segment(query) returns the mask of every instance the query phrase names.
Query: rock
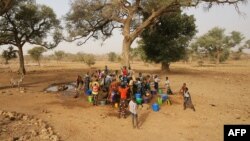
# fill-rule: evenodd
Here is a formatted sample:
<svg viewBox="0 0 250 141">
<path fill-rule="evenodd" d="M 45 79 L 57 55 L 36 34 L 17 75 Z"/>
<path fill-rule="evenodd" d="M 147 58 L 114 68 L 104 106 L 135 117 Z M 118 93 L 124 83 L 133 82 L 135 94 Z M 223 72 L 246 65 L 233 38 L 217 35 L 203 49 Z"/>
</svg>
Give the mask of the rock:
<svg viewBox="0 0 250 141">
<path fill-rule="evenodd" d="M 8 130 L 4 128 L 0 130 L 3 132 L 6 132 Z"/>
<path fill-rule="evenodd" d="M 8 112 L 6 114 L 9 119 L 11 120 L 15 120 L 15 116 L 14 113 Z"/>
<path fill-rule="evenodd" d="M 0 114 L 1 116 L 4 112 L 5 111 L 0 110 Z"/>
<path fill-rule="evenodd" d="M 35 130 L 31 130 L 30 132 L 32 136 L 37 136 L 38 134 Z"/>
<path fill-rule="evenodd" d="M 54 135 L 52 135 L 51 137 L 50 135 L 50 140 L 53 141 L 59 141 L 59 140 L 58 136 Z"/>
<path fill-rule="evenodd" d="M 28 116 L 26 115 L 25 115 L 21 118 L 25 121 L 28 120 Z"/>
</svg>

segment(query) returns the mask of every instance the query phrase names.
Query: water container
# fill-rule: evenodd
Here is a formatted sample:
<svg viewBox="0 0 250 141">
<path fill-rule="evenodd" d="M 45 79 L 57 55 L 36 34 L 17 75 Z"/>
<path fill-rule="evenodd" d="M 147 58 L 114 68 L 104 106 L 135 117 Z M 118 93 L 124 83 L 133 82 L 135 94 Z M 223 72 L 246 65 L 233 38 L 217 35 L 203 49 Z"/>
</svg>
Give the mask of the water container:
<svg viewBox="0 0 250 141">
<path fill-rule="evenodd" d="M 88 96 L 88 102 L 92 103 L 93 101 L 93 97 L 92 96 Z"/>
<path fill-rule="evenodd" d="M 160 106 L 163 102 L 162 97 L 158 97 L 157 100 L 157 102 Z"/>
<path fill-rule="evenodd" d="M 88 90 L 84 93 L 89 96 L 90 94 L 91 96 L 92 91 L 90 90 Z"/>
<path fill-rule="evenodd" d="M 104 106 L 105 104 L 106 106 L 106 100 L 101 100 L 100 103 L 100 105 Z"/>
<path fill-rule="evenodd" d="M 152 106 L 153 111 L 157 112 L 158 110 L 159 112 L 159 105 L 156 103 L 155 102 Z"/>
<path fill-rule="evenodd" d="M 161 97 L 163 102 L 167 100 L 168 99 L 168 95 L 166 94 L 161 94 Z"/>
<path fill-rule="evenodd" d="M 136 100 L 138 98 L 141 98 L 141 94 L 140 93 L 136 93 L 135 96 Z"/>
<path fill-rule="evenodd" d="M 162 89 L 158 89 L 158 93 L 160 94 L 164 93 L 162 91 Z"/>
<path fill-rule="evenodd" d="M 141 104 L 142 102 L 142 98 L 136 98 L 136 100 L 137 104 Z"/>
</svg>

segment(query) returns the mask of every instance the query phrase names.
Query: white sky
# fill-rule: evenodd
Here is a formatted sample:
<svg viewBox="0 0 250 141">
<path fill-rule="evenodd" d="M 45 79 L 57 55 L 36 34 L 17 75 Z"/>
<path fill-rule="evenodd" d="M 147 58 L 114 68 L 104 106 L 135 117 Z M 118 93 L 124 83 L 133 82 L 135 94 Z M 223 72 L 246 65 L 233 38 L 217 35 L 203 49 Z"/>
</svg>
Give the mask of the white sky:
<svg viewBox="0 0 250 141">
<path fill-rule="evenodd" d="M 201 6 L 197 8 L 190 8 L 185 10 L 188 14 L 192 14 L 195 16 L 197 29 L 198 30 L 197 37 L 205 33 L 212 28 L 216 26 L 226 29 L 226 33 L 233 31 L 238 31 L 242 33 L 247 38 L 245 39 L 250 39 L 250 4 L 248 3 L 245 5 L 240 4 L 239 7 L 240 11 L 245 14 L 238 14 L 234 7 L 229 5 L 221 6 L 216 6 L 212 7 L 208 12 Z M 117 53 L 121 53 L 122 47 L 122 40 L 123 38 L 120 31 L 115 31 L 114 35 L 109 39 L 105 41 L 103 45 L 101 45 L 102 41 L 96 41 L 90 40 L 82 46 L 77 46 L 76 43 L 71 43 L 63 42 L 59 44 L 56 48 L 52 50 L 47 52 L 46 54 L 50 54 L 56 50 L 62 50 L 69 53 L 73 53 L 82 52 L 89 53 L 102 54 L 107 53 L 112 51 Z M 58 18 L 62 18 L 62 16 L 66 14 L 69 10 L 70 5 L 69 4 L 70 0 L 36 0 L 37 3 L 47 5 L 54 9 L 55 13 L 57 14 Z M 33 47 L 27 44 L 24 48 L 24 54 L 28 54 L 27 53 L 28 48 L 29 49 Z M 1 53 L 4 47 L 0 47 L 0 51 Z"/>
</svg>

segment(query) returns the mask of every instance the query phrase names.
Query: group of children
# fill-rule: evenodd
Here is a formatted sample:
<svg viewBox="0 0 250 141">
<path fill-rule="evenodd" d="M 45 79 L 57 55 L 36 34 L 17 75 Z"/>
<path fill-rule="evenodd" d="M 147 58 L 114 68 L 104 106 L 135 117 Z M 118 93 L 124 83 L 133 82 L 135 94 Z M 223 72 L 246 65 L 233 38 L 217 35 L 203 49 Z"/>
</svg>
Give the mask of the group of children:
<svg viewBox="0 0 250 141">
<path fill-rule="evenodd" d="M 91 94 L 93 97 L 93 105 L 98 106 L 98 96 L 102 94 L 104 99 L 105 97 L 109 103 L 113 106 L 117 103 L 119 103 L 119 117 L 126 117 L 127 107 L 132 115 L 133 127 L 138 128 L 137 102 L 135 100 L 135 94 L 140 93 L 143 98 L 146 97 L 151 98 L 153 93 L 157 93 L 159 89 L 159 84 L 160 80 L 157 75 L 151 76 L 153 75 L 147 75 L 143 76 L 141 72 L 136 78 L 134 72 L 129 66 L 128 68 L 125 66 L 121 68 L 120 75 L 118 70 L 111 72 L 106 65 L 103 71 L 100 70 L 93 72 L 90 76 L 88 72 L 84 77 L 78 76 L 76 82 L 76 93 L 75 98 L 77 98 L 81 92 L 85 92 Z M 182 88 L 181 91 L 184 97 L 184 109 L 186 109 L 191 100 L 191 98 L 185 83 Z M 166 78 L 165 85 L 167 94 L 173 94 L 173 93 L 170 87 L 170 82 L 167 76 Z M 195 110 L 193 106 L 191 107 Z"/>
</svg>

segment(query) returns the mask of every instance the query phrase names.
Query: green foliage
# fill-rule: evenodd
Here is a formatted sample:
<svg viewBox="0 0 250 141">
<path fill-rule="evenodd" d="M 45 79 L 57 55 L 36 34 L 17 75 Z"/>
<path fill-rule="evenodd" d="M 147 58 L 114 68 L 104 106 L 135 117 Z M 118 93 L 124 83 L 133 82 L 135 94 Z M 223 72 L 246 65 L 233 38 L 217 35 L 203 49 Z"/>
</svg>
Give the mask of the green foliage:
<svg viewBox="0 0 250 141">
<path fill-rule="evenodd" d="M 204 54 L 209 55 L 212 60 L 216 61 L 217 64 L 221 62 L 223 62 L 227 60 L 229 56 L 230 52 L 229 50 L 234 47 L 239 46 L 239 45 L 244 38 L 244 37 L 240 32 L 234 31 L 228 36 L 225 35 L 225 29 L 219 28 L 220 27 L 216 27 L 212 29 L 205 34 L 198 38 L 191 46 L 197 54 Z"/>
<path fill-rule="evenodd" d="M 2 53 L 2 57 L 5 59 L 5 64 L 8 64 L 8 61 L 12 59 L 17 58 L 17 50 L 14 50 L 12 46 L 9 46 L 8 50 L 4 50 Z"/>
<path fill-rule="evenodd" d="M 95 61 L 95 56 L 92 54 L 78 53 L 77 54 L 79 61 L 81 61 L 88 65 L 90 68 L 93 64 L 94 66 L 96 59 Z"/>
<path fill-rule="evenodd" d="M 63 60 L 62 59 L 64 56 L 65 58 L 65 54 L 66 55 L 64 51 L 55 51 L 54 53 L 54 57 L 55 56 L 57 61 Z"/>
<path fill-rule="evenodd" d="M 29 50 L 28 49 L 28 53 L 31 57 L 33 59 L 38 62 L 38 63 L 40 67 L 40 60 L 42 56 L 42 52 L 43 53 L 47 51 L 42 47 L 35 47 L 33 48 Z"/>
<path fill-rule="evenodd" d="M 114 62 L 117 58 L 117 56 L 115 52 L 112 52 L 108 53 L 108 59 L 110 62 Z"/>
<path fill-rule="evenodd" d="M 145 53 L 146 57 L 146 60 L 152 61 L 158 63 L 163 63 L 168 64 L 168 63 L 177 61 L 184 58 L 186 53 L 186 47 L 188 46 L 189 42 L 195 34 L 196 33 L 195 26 L 195 20 L 193 16 L 189 16 L 185 14 L 181 14 L 180 10 L 178 13 L 171 14 L 165 15 L 159 18 L 159 20 L 157 24 L 146 29 L 142 34 L 143 44 L 141 44 L 142 48 Z"/>
<path fill-rule="evenodd" d="M 42 47 L 51 48 L 56 47 L 60 41 L 61 41 L 62 37 L 59 24 L 60 23 L 55 14 L 53 10 L 49 6 L 35 4 L 32 0 L 20 0 L 17 4 L 13 5 L 11 9 L 7 12 L 0 16 L 0 45 L 4 45 L 9 44 L 16 46 L 19 50 L 19 56 L 20 64 L 19 73 L 25 74 L 24 60 L 23 55 L 22 49 L 25 43 L 29 43 L 44 46 Z M 51 36 L 52 34 L 54 41 L 49 43 L 46 41 L 47 37 Z"/>
</svg>

